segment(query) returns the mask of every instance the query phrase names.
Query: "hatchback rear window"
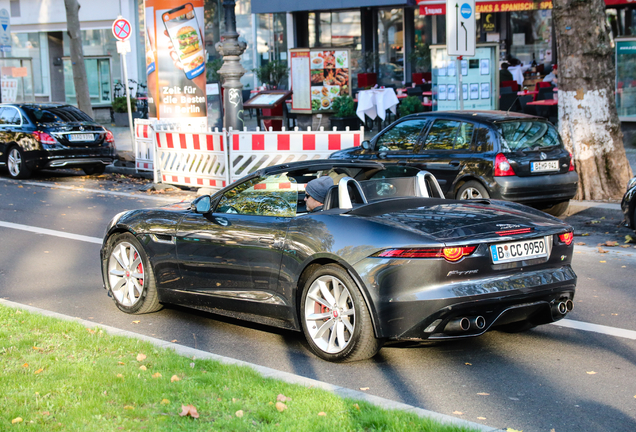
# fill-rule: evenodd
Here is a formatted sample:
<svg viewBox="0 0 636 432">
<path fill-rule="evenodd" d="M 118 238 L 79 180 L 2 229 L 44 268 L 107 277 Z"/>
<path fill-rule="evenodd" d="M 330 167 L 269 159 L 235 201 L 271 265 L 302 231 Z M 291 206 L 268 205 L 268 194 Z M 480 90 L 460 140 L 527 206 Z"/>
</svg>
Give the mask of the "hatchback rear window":
<svg viewBox="0 0 636 432">
<path fill-rule="evenodd" d="M 31 105 L 33 106 L 23 106 L 24 110 L 35 123 L 67 123 L 76 122 L 93 121 L 89 116 L 77 108 L 70 106 L 46 107 L 44 106 L 40 107 Z"/>
<path fill-rule="evenodd" d="M 535 150 L 547 147 L 558 146 L 562 145 L 558 132 L 552 125 L 546 122 L 536 121 L 518 121 L 514 122 L 508 122 L 497 124 L 501 139 L 502 151 Z"/>
</svg>

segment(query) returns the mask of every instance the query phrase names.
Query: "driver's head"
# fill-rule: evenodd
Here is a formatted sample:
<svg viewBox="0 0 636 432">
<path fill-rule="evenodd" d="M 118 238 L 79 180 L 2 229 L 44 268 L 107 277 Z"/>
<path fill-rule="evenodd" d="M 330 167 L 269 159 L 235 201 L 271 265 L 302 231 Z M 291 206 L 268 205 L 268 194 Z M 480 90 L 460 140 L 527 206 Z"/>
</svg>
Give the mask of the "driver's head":
<svg viewBox="0 0 636 432">
<path fill-rule="evenodd" d="M 325 200 L 328 190 L 334 183 L 330 176 L 322 176 L 322 177 L 312 180 L 308 183 L 305 189 L 305 198 L 307 210 L 311 212 L 318 207 L 322 206 Z"/>
</svg>

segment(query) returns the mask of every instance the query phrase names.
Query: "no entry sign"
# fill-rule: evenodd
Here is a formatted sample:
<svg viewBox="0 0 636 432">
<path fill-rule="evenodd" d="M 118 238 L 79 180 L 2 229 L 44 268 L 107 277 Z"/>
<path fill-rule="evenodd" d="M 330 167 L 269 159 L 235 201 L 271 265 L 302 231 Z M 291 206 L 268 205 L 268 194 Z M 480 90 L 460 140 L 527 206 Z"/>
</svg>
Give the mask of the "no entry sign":
<svg viewBox="0 0 636 432">
<path fill-rule="evenodd" d="M 127 39 L 131 36 L 132 30 L 130 22 L 124 18 L 119 17 L 113 22 L 112 29 L 113 34 L 118 40 L 123 41 Z"/>
</svg>

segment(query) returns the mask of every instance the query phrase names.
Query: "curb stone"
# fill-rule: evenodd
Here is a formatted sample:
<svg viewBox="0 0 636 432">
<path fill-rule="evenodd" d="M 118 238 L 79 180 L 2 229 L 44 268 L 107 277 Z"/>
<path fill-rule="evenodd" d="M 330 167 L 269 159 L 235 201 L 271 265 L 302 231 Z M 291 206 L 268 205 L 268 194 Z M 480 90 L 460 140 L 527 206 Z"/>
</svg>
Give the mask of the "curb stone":
<svg viewBox="0 0 636 432">
<path fill-rule="evenodd" d="M 134 338 L 148 342 L 158 347 L 171 349 L 178 354 L 189 358 L 208 359 L 217 361 L 223 364 L 249 367 L 267 378 L 272 378 L 292 384 L 296 384 L 310 388 L 318 388 L 335 394 L 341 397 L 365 401 L 383 409 L 398 410 L 414 414 L 423 418 L 430 418 L 442 423 L 455 426 L 470 428 L 484 432 L 504 432 L 504 430 L 483 425 L 398 402 L 320 381 L 227 357 L 192 348 L 136 333 L 62 314 L 14 302 L 0 298 L 0 304 L 16 309 L 20 309 L 39 314 L 63 320 L 76 322 L 88 328 L 99 328 L 112 335 Z"/>
</svg>

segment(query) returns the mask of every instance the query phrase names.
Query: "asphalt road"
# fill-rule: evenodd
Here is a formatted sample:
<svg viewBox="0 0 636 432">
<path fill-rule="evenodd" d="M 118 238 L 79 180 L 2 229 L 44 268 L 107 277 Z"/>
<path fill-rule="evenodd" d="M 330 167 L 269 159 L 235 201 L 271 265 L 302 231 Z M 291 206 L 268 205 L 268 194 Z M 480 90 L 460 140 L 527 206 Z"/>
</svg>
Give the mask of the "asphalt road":
<svg viewBox="0 0 636 432">
<path fill-rule="evenodd" d="M 108 220 L 121 211 L 179 200 L 193 195 L 175 190 L 153 195 L 136 192 L 142 181 L 132 182 L 113 175 L 96 180 L 71 172 L 41 173 L 29 182 L 14 182 L 0 171 L 0 297 L 10 300 L 179 343 L 185 345 L 354 389 L 367 388 L 369 393 L 446 414 L 496 427 L 529 431 L 636 431 L 636 339 L 552 325 L 543 326 L 521 334 L 490 332 L 480 338 L 459 342 L 412 345 L 396 344 L 387 346 L 372 360 L 350 364 L 333 364 L 322 361 L 309 353 L 302 334 L 243 322 L 178 307 L 167 307 L 157 313 L 135 317 L 121 313 L 102 288 L 97 239 L 101 239 Z M 636 331 L 634 284 L 636 264 L 636 249 L 613 247 L 606 253 L 599 253 L 595 245 L 605 239 L 608 231 L 594 231 L 592 235 L 574 239 L 587 244 L 575 247 L 574 268 L 579 277 L 574 310 L 567 319 L 628 330 Z M 586 228 L 590 220 L 607 221 L 618 216 L 611 210 L 581 214 L 577 223 Z M 16 229 L 6 223 L 90 237 L 79 240 Z M 616 226 L 615 238 L 624 238 L 630 231 Z M 596 230 L 602 224 L 589 223 Z"/>
</svg>

